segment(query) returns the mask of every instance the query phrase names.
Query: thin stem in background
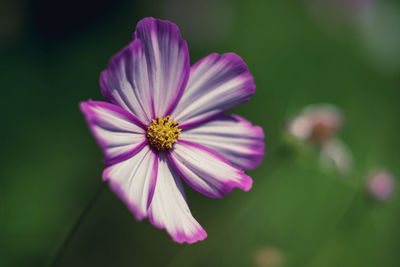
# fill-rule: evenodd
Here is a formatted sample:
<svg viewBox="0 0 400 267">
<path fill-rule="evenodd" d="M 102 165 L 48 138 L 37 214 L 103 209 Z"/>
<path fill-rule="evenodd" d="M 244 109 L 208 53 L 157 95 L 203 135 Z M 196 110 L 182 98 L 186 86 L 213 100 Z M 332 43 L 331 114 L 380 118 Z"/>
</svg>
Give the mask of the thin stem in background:
<svg viewBox="0 0 400 267">
<path fill-rule="evenodd" d="M 57 253 L 56 256 L 50 266 L 54 267 L 57 266 L 65 251 L 71 241 L 82 223 L 91 209 L 94 204 L 101 194 L 105 187 L 106 183 L 102 183 L 99 187 L 94 195 L 80 214 L 64 240 Z"/>
</svg>

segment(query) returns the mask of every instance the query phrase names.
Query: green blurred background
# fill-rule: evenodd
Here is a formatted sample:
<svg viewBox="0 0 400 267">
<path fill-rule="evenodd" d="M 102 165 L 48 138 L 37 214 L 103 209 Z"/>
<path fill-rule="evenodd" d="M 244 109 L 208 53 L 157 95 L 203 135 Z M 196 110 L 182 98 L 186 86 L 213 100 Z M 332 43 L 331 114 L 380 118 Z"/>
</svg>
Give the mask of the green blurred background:
<svg viewBox="0 0 400 267">
<path fill-rule="evenodd" d="M 143 17 L 151 16 L 170 20 L 178 24 L 188 44 L 192 63 L 213 52 L 235 52 L 245 60 L 255 78 L 257 90 L 250 102 L 237 107 L 232 111 L 263 127 L 266 135 L 266 155 L 262 165 L 248 173 L 254 180 L 253 189 L 247 193 L 237 190 L 221 199 L 210 199 L 186 187 L 187 196 L 192 213 L 209 234 L 205 241 L 191 245 L 176 244 L 164 231 L 156 229 L 147 220 L 137 222 L 118 198 L 107 187 L 101 194 L 63 254 L 58 266 L 289 266 L 298 267 L 377 266 L 394 267 L 400 265 L 400 198 L 396 193 L 386 202 L 377 202 L 367 195 L 365 185 L 366 175 L 372 168 L 385 167 L 400 176 L 400 119 L 400 4 L 394 1 L 321 0 L 199 1 L 99 1 L 1 0 L 0 5 L 0 69 L 2 129 L 0 192 L 0 266 L 45 266 L 51 262 L 76 219 L 101 185 L 102 154 L 88 129 L 78 106 L 78 102 L 89 99 L 102 100 L 97 78 L 111 56 L 129 43 L 136 24 Z M 339 176 L 336 171 L 323 169 L 318 163 L 318 150 L 300 150 L 284 140 L 285 122 L 304 106 L 319 102 L 335 104 L 344 112 L 346 124 L 339 136 L 351 149 L 354 159 L 354 169 L 348 177 Z"/>
</svg>

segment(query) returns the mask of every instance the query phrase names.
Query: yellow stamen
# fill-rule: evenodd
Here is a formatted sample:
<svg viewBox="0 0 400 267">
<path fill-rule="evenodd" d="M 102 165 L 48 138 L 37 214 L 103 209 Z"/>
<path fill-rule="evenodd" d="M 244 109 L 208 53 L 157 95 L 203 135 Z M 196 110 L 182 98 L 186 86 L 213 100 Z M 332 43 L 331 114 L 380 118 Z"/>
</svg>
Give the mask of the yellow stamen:
<svg viewBox="0 0 400 267">
<path fill-rule="evenodd" d="M 151 124 L 147 127 L 146 134 L 148 140 L 151 146 L 152 146 L 159 151 L 164 150 L 171 149 L 173 144 L 177 142 L 179 138 L 180 131 L 182 130 L 178 128 L 179 122 L 175 122 L 174 120 L 170 119 L 170 116 L 160 117 L 156 116 L 156 119 L 153 119 Z"/>
</svg>

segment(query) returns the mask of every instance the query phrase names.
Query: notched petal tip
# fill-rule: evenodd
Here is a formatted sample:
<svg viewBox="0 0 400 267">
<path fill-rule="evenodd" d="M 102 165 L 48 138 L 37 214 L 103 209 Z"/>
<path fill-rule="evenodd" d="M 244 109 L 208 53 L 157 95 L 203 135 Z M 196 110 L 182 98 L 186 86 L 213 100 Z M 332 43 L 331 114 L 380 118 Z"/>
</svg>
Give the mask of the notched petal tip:
<svg viewBox="0 0 400 267">
<path fill-rule="evenodd" d="M 175 235 L 171 235 L 171 236 L 175 242 L 182 244 L 185 243 L 189 244 L 193 244 L 204 240 L 207 236 L 207 234 L 205 230 L 200 227 L 197 231 L 188 235 L 183 232 L 179 232 Z"/>
<path fill-rule="evenodd" d="M 110 178 L 109 174 L 110 170 L 110 167 L 112 166 L 110 166 L 108 167 L 103 170 L 102 177 L 102 181 L 105 182 L 109 180 Z"/>
<path fill-rule="evenodd" d="M 161 230 L 165 230 L 168 235 L 172 238 L 172 240 L 180 244 L 186 243 L 189 244 L 198 243 L 196 242 L 202 241 L 207 237 L 207 233 L 195 220 L 196 225 L 194 231 L 193 231 L 189 233 L 185 233 L 184 231 L 180 230 L 175 231 L 175 232 L 168 229 L 163 225 L 157 222 L 154 218 L 151 213 L 149 215 L 148 213 L 148 218 L 151 224 L 157 228 Z"/>
<path fill-rule="evenodd" d="M 167 154 L 161 153 L 159 157 L 158 174 L 157 181 L 152 202 L 148 210 L 148 216 L 149 220 L 155 227 L 166 230 L 173 240 L 179 243 L 193 243 L 204 239 L 207 235 L 204 230 L 191 213 L 186 201 L 184 192 L 179 175 L 175 172 L 166 155 Z"/>
<path fill-rule="evenodd" d="M 229 182 L 227 183 L 224 191 L 222 191 L 222 193 L 220 197 L 222 198 L 224 195 L 232 193 L 233 189 L 237 188 L 247 192 L 252 188 L 253 181 L 251 177 L 245 174 L 243 170 L 237 169 L 237 171 L 239 178 L 235 181 Z M 231 167 L 235 168 L 234 166 Z"/>
<path fill-rule="evenodd" d="M 136 31 L 135 31 L 132 36 L 134 40 L 135 39 L 139 38 L 138 33 L 138 29 L 142 29 L 146 31 L 157 33 L 157 29 L 162 28 L 171 30 L 176 36 L 181 37 L 180 31 L 178 26 L 174 23 L 170 21 L 166 20 L 159 19 L 152 17 L 147 17 L 142 19 L 137 23 L 136 27 Z"/>
<path fill-rule="evenodd" d="M 252 188 L 253 182 L 252 178 L 242 172 L 242 178 L 238 187 L 238 188 L 242 189 L 242 190 L 247 192 L 248 191 Z"/>
<path fill-rule="evenodd" d="M 93 101 L 90 99 L 87 101 L 82 101 L 79 103 L 79 107 L 82 113 L 86 114 L 85 115 L 90 113 L 89 109 L 92 104 Z"/>
</svg>

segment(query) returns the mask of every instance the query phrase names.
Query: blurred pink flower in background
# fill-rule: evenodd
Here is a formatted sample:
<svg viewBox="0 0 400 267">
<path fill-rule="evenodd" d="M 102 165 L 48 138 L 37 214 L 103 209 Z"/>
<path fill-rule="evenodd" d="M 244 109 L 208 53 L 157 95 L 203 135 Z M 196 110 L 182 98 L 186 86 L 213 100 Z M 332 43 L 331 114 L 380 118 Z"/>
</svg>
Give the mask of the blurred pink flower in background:
<svg viewBox="0 0 400 267">
<path fill-rule="evenodd" d="M 353 160 L 351 152 L 347 145 L 343 143 L 340 139 L 336 138 L 335 139 L 331 139 L 324 143 L 321 148 L 320 159 L 321 164 L 326 167 L 332 167 L 338 170 L 339 173 L 344 175 L 349 173 L 353 166 Z"/>
<path fill-rule="evenodd" d="M 284 257 L 282 253 L 279 249 L 272 247 L 261 247 L 255 251 L 254 258 L 254 262 L 255 266 L 260 267 L 276 267 L 283 266 L 284 262 Z"/>
<path fill-rule="evenodd" d="M 348 174 L 352 168 L 353 161 L 350 149 L 339 139 L 336 137 L 338 130 L 343 126 L 343 117 L 341 111 L 335 106 L 327 104 L 319 104 L 305 107 L 297 116 L 290 120 L 287 126 L 289 133 L 298 140 L 306 144 L 317 144 L 320 150 L 320 160 L 322 165 L 326 167 L 334 167 L 340 174 Z"/>
<path fill-rule="evenodd" d="M 291 134 L 298 139 L 303 140 L 320 143 L 324 143 L 324 142 L 332 137 L 342 125 L 342 116 L 340 111 L 334 106 L 325 104 L 319 105 L 311 105 L 304 108 L 299 115 L 290 120 L 288 125 L 288 129 Z"/>
<path fill-rule="evenodd" d="M 388 171 L 384 169 L 379 169 L 381 170 L 376 170 L 372 172 L 369 176 L 367 183 L 367 188 L 369 192 L 375 199 L 384 201 L 390 198 L 394 192 L 396 183 L 395 182 L 395 178 L 393 174 Z"/>
</svg>

